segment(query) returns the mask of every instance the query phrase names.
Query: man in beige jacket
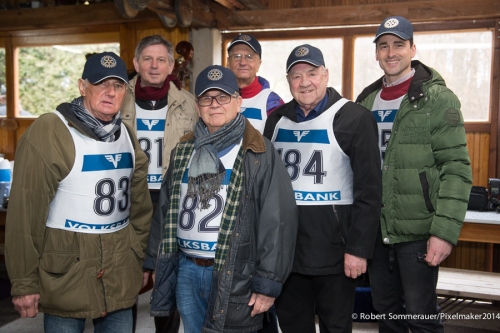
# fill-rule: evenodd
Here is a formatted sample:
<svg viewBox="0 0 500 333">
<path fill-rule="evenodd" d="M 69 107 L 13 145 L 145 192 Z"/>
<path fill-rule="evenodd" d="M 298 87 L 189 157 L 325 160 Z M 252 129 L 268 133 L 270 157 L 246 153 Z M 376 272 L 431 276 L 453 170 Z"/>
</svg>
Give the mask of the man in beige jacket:
<svg viewBox="0 0 500 333">
<path fill-rule="evenodd" d="M 162 180 L 169 164 L 170 154 L 181 136 L 193 130 L 198 118 L 193 94 L 182 89 L 178 78 L 171 74 L 174 67 L 174 46 L 160 35 L 154 35 L 143 38 L 137 45 L 133 62 L 137 75 L 129 82 L 128 91 L 121 109 L 123 121 L 132 127 L 137 135 L 141 148 L 146 154 L 149 160 L 148 177 L 148 186 L 153 204 L 156 205 Z M 176 333 L 180 324 L 179 316 L 177 312 L 171 317 L 155 317 L 156 333 Z M 151 271 L 145 265 L 144 286 L 147 284 Z M 149 237 L 161 237 L 161 230 L 152 230 Z M 156 256 L 157 249 L 148 248 L 147 252 L 153 252 Z"/>
</svg>

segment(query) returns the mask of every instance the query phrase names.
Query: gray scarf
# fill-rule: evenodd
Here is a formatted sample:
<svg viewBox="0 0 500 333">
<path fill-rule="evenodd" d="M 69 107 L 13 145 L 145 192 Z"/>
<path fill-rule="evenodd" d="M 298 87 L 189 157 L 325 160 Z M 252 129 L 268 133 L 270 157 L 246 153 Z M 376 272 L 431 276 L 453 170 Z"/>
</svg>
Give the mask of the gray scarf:
<svg viewBox="0 0 500 333">
<path fill-rule="evenodd" d="M 121 116 L 119 111 L 110 123 L 105 125 L 86 110 L 83 104 L 83 98 L 81 95 L 80 97 L 73 99 L 70 104 L 72 110 L 77 118 L 94 132 L 94 133 L 101 141 L 106 142 L 112 142 L 116 141 L 115 134 L 120 128 L 121 124 Z"/>
<path fill-rule="evenodd" d="M 195 151 L 189 168 L 188 177 L 188 188 L 187 195 L 193 198 L 198 194 L 200 198 L 201 209 L 206 209 L 210 207 L 209 202 L 214 195 L 219 192 L 225 177 L 225 170 L 220 172 L 218 167 L 223 167 L 217 155 L 217 153 L 239 142 L 243 135 L 245 128 L 245 119 L 239 112 L 234 119 L 220 128 L 220 129 L 211 134 L 207 130 L 206 126 L 200 118 L 194 130 L 194 147 Z"/>
</svg>

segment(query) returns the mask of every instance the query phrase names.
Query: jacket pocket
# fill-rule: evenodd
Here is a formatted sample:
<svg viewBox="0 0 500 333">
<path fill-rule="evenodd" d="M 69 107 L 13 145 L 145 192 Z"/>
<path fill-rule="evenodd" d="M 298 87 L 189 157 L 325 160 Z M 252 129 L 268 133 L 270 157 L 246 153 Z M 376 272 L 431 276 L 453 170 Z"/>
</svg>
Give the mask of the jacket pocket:
<svg viewBox="0 0 500 333">
<path fill-rule="evenodd" d="M 80 261 L 78 253 L 44 253 L 40 261 L 40 268 L 39 272 L 40 282 L 40 302 L 42 306 L 48 309 L 69 313 L 70 312 L 86 312 L 90 310 L 90 306 L 88 296 L 90 290 L 87 283 L 88 275 Z"/>
<path fill-rule="evenodd" d="M 71 266 L 79 262 L 79 257 L 78 253 L 44 253 L 41 259 L 40 264 L 40 268 L 46 272 L 46 273 L 55 277 L 64 275 L 70 270 Z"/>
<path fill-rule="evenodd" d="M 225 328 L 231 329 L 232 328 L 239 328 L 252 327 L 261 323 L 263 319 L 263 315 L 261 314 L 251 318 L 251 311 L 253 310 L 253 306 L 249 306 L 248 303 L 250 301 L 250 297 L 230 297 L 229 299 L 226 319 L 225 322 Z"/>
<path fill-rule="evenodd" d="M 424 202 L 429 213 L 434 213 L 435 211 L 430 198 L 430 192 L 429 183 L 425 172 L 420 172 L 419 175 L 420 184 L 422 189 Z"/>
</svg>

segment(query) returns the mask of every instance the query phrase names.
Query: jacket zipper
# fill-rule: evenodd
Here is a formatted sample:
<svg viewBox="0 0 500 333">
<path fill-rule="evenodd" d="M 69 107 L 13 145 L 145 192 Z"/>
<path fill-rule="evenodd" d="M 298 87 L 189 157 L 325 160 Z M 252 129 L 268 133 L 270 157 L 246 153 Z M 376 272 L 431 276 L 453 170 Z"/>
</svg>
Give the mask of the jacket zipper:
<svg viewBox="0 0 500 333">
<path fill-rule="evenodd" d="M 100 278 L 102 287 L 103 289 L 104 303 L 104 307 L 105 307 L 104 311 L 107 312 L 107 307 L 106 294 L 106 290 L 102 276 Z M 101 270 L 103 270 L 102 264 L 104 260 L 104 259 L 102 244 L 103 241 L 100 235 L 99 237 L 100 241 L 101 253 Z"/>
<path fill-rule="evenodd" d="M 345 240 L 342 234 L 340 224 L 341 222 L 339 218 L 338 213 L 336 209 L 335 205 L 332 205 L 334 213 L 336 217 L 338 223 L 337 230 L 337 231 L 339 235 L 341 240 L 342 240 L 342 243 L 345 247 L 346 243 Z"/>
</svg>

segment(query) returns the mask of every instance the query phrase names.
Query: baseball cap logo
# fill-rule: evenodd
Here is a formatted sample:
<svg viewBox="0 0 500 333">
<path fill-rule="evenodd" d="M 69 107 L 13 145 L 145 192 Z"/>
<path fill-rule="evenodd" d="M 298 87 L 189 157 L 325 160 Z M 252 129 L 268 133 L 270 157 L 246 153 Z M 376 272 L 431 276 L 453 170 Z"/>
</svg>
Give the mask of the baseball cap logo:
<svg viewBox="0 0 500 333">
<path fill-rule="evenodd" d="M 101 61 L 101 65 L 107 68 L 112 68 L 117 66 L 117 62 L 112 56 L 106 55 L 102 57 L 100 63 Z"/>
<path fill-rule="evenodd" d="M 399 22 L 399 20 L 395 18 L 390 18 L 385 22 L 384 27 L 389 29 L 398 26 Z"/>
<path fill-rule="evenodd" d="M 209 71 L 207 75 L 208 79 L 212 81 L 217 81 L 221 79 L 222 79 L 223 75 L 222 71 L 218 69 L 213 69 Z"/>
<path fill-rule="evenodd" d="M 240 40 L 245 41 L 247 42 L 251 40 L 251 37 L 247 35 L 241 35 L 239 38 Z"/>
<path fill-rule="evenodd" d="M 297 57 L 301 57 L 305 56 L 309 53 L 309 49 L 308 48 L 303 46 L 296 50 L 295 54 Z"/>
</svg>

